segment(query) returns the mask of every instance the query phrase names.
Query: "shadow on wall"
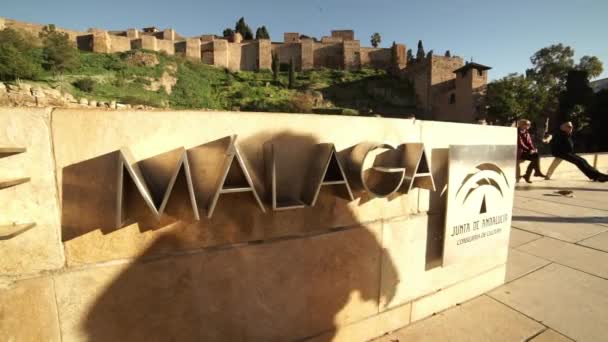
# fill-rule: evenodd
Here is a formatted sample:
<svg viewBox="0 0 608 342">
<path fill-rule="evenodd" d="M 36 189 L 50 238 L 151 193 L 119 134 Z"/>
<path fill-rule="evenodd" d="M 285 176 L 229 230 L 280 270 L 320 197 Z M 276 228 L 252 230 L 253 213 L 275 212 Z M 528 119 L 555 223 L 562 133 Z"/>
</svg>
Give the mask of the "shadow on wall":
<svg viewBox="0 0 608 342">
<path fill-rule="evenodd" d="M 331 340 L 338 326 L 378 314 L 380 299 L 389 302 L 395 294 L 398 278 L 382 279 L 383 274 L 398 275 L 392 259 L 382 245 L 379 224 L 361 224 L 347 205 L 351 201 L 335 195 L 343 192 L 339 185 L 322 186 L 316 205 L 295 210 L 273 211 L 267 204 L 265 214 L 260 209 L 249 192 L 220 195 L 212 220 L 206 218 L 208 198 L 201 198 L 200 221 L 193 221 L 186 183 L 180 175 L 159 223 L 154 223 L 137 190 L 127 187 L 124 193 L 127 217 L 141 223 L 140 230 L 161 229 L 154 242 L 135 262 L 123 268 L 116 266 L 98 268 L 93 278 L 86 281 L 91 288 L 101 289 L 79 327 L 90 341 L 147 341 L 168 340 L 191 341 L 237 341 L 248 340 L 279 341 L 308 339 Z M 117 191 L 111 178 L 116 177 L 117 151 L 63 169 L 63 240 L 73 240 L 105 224 L 104 234 L 112 233 L 111 223 Z M 286 173 L 310 162 L 314 156 L 315 138 L 289 133 L 270 137 L 262 134 L 241 141 L 243 157 L 253 161 L 249 168 L 252 180 L 263 179 L 263 157 L 258 146 L 271 139 L 275 146 L 289 147 L 289 164 L 277 168 Z M 212 169 L 197 170 L 208 179 L 220 176 L 213 158 L 204 156 Z M 294 194 L 303 189 L 307 182 L 295 172 L 281 175 L 293 178 Z M 221 151 L 226 141 L 220 140 L 204 145 L 206 152 Z M 210 193 L 215 179 L 203 184 L 209 188 L 198 189 Z M 160 258 L 160 251 L 174 253 L 171 258 Z M 196 227 L 197 235 L 189 233 L 188 227 Z M 270 194 L 267 190 L 262 196 L 268 201 Z M 355 199 L 363 195 L 355 192 Z"/>
</svg>

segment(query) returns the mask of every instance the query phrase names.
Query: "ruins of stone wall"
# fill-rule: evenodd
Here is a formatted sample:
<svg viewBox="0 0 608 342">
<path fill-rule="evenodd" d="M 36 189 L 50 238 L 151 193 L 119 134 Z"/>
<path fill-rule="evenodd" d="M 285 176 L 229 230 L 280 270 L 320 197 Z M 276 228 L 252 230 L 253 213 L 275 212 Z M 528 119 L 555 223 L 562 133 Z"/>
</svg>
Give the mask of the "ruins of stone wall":
<svg viewBox="0 0 608 342">
<path fill-rule="evenodd" d="M 10 313 L 2 322 L 0 341 L 136 341 L 169 340 L 191 341 L 272 340 L 299 340 L 312 336 L 318 341 L 366 341 L 491 290 L 504 282 L 508 248 L 507 240 L 482 257 L 442 266 L 442 245 L 445 228 L 440 214 L 445 208 L 441 201 L 441 191 L 447 183 L 447 156 L 450 145 L 498 144 L 515 147 L 516 130 L 512 128 L 394 119 L 287 114 L 186 111 L 131 111 L 0 108 L 0 128 L 0 145 L 25 147 L 27 152 L 0 159 L 0 166 L 12 175 L 30 177 L 30 182 L 0 191 L 0 220 L 36 221 L 37 227 L 0 242 L 0 312 Z M 215 179 L 221 176 L 215 169 L 225 161 L 224 138 L 237 133 L 237 145 L 254 179 L 264 174 L 263 145 L 272 141 L 279 147 L 279 173 L 297 182 L 310 182 L 302 168 L 315 159 L 316 143 L 333 143 L 340 152 L 367 140 L 395 144 L 423 141 L 438 192 L 415 188 L 392 199 L 363 197 L 365 193 L 355 192 L 360 200 L 350 201 L 339 196 L 333 187 L 322 187 L 316 205 L 295 210 L 261 212 L 251 193 L 221 195 L 212 220 L 201 214 L 201 220 L 178 217 L 192 211 L 183 173 L 179 175 L 162 220 L 154 220 L 134 188 L 124 193 L 134 220 L 119 228 L 72 224 L 69 218 L 102 219 L 115 209 L 118 150 L 126 146 L 146 177 L 163 175 L 163 165 L 174 166 L 171 151 L 187 151 L 191 168 L 201 164 Z M 210 195 L 215 182 L 205 182 L 196 194 L 202 202 Z M 348 165 L 344 154 L 338 153 L 339 162 Z"/>
</svg>

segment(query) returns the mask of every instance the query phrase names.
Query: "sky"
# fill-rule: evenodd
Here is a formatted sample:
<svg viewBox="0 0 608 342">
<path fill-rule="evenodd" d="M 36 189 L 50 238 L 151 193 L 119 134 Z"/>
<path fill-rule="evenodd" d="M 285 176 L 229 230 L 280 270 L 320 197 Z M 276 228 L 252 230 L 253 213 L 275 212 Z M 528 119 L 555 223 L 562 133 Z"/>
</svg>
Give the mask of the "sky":
<svg viewBox="0 0 608 342">
<path fill-rule="evenodd" d="M 393 0 L 324 0 L 280 0 L 231 1 L 183 0 L 107 0 L 101 1 L 79 0 L 0 0 L 0 16 L 25 21 L 44 24 L 52 23 L 59 27 L 84 31 L 91 27 L 110 29 L 140 28 L 150 26 L 161 28 L 174 28 L 182 37 L 210 33 L 221 34 L 224 28 L 233 26 L 242 15 L 254 32 L 258 26 L 266 25 L 273 41 L 283 41 L 283 32 L 297 32 L 319 38 L 330 33 L 331 29 L 353 29 L 362 46 L 370 46 L 369 38 L 375 31 L 381 34 L 383 47 L 389 47 L 393 41 L 405 44 L 415 52 L 418 40 L 422 40 L 426 51 L 432 50 L 437 54 L 443 54 L 446 50 L 467 60 L 491 66 L 490 79 L 496 79 L 515 72 L 524 73 L 530 66 L 530 56 L 539 49 L 558 42 L 574 47 L 576 63 L 584 55 L 598 56 L 604 63 L 604 72 L 599 78 L 608 77 L 608 0 L 513 0 L 507 1 L 477 0 L 427 1 Z"/>
</svg>

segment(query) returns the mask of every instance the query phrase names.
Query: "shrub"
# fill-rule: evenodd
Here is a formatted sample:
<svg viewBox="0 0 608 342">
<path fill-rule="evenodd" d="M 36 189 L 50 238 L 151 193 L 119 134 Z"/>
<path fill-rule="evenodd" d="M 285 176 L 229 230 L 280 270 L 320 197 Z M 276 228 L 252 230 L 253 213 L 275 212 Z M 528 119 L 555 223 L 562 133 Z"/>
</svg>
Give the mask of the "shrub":
<svg viewBox="0 0 608 342">
<path fill-rule="evenodd" d="M 40 50 L 33 45 L 33 40 L 12 29 L 5 29 L 0 32 L 0 80 L 9 81 L 22 78 L 25 79 L 39 79 L 43 73 L 41 66 L 41 57 Z"/>
<path fill-rule="evenodd" d="M 312 96 L 302 93 L 298 93 L 293 95 L 289 102 L 289 111 L 295 113 L 312 113 L 313 105 L 313 101 Z"/>
<path fill-rule="evenodd" d="M 48 70 L 58 73 L 62 73 L 66 71 L 70 71 L 76 69 L 80 64 L 80 58 L 79 53 L 74 43 L 70 41 L 67 34 L 55 30 L 54 25 L 46 25 L 40 35 L 43 41 L 43 49 L 44 67 Z"/>
<path fill-rule="evenodd" d="M 90 93 L 94 90 L 96 85 L 96 81 L 94 79 L 90 78 L 83 78 L 73 82 L 73 86 L 82 91 Z"/>
</svg>

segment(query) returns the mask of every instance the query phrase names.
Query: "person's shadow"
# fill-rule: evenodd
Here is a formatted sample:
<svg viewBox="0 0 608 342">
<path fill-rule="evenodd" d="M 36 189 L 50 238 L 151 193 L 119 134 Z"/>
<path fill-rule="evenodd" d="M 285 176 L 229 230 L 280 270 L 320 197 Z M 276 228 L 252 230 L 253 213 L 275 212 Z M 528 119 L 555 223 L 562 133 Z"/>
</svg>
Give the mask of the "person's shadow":
<svg viewBox="0 0 608 342">
<path fill-rule="evenodd" d="M 344 198 L 341 186 L 323 186 L 315 206 L 295 210 L 275 211 L 268 205 L 269 192 L 260 193 L 266 204 L 266 213 L 261 212 L 250 193 L 221 195 L 212 219 L 206 219 L 205 206 L 199 206 L 201 221 L 179 220 L 177 213 L 186 212 L 190 204 L 185 185 L 177 183 L 166 210 L 157 226 L 148 225 L 145 229 L 159 229 L 168 224 L 197 225 L 203 235 L 230 235 L 222 239 L 213 237 L 208 240 L 225 242 L 200 249 L 184 249 L 193 237 L 180 234 L 180 229 L 168 234 L 159 231 L 155 242 L 131 264 L 100 268 L 90 280 L 91 288 L 99 288 L 100 292 L 80 326 L 89 341 L 283 341 L 313 338 L 331 341 L 337 328 L 379 314 L 381 302 L 387 303 L 394 297 L 399 280 L 391 255 L 383 248 L 381 223 L 362 224 L 351 208 L 350 199 Z M 311 137 L 286 133 L 269 137 L 258 135 L 240 142 L 243 156 L 253 161 L 249 169 L 254 179 L 264 179 L 260 144 L 270 140 L 278 146 L 290 146 L 290 153 L 296 155 L 292 167 L 308 164 L 313 156 L 312 147 L 319 143 Z M 74 215 L 64 215 L 64 234 L 68 233 L 71 240 L 87 229 L 77 229 L 78 223 Z M 71 209 L 70 200 L 78 198 L 68 192 L 77 190 L 64 184 L 63 209 Z M 294 186 L 304 186 L 306 174 L 294 175 Z M 75 177 L 80 170 L 74 167 L 70 172 Z M 150 221 L 142 213 L 141 222 Z M 250 232 L 257 232 L 252 240 Z M 356 198 L 363 194 L 355 191 Z M 345 168 L 347 161 L 341 160 Z"/>
</svg>

